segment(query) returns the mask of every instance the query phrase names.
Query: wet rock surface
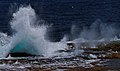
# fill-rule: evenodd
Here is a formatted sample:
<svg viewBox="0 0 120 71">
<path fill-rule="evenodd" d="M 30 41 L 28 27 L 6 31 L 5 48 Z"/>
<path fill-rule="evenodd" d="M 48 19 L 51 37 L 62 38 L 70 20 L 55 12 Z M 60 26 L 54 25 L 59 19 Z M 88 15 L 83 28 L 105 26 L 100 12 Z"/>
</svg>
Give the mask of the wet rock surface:
<svg viewBox="0 0 120 71">
<path fill-rule="evenodd" d="M 76 57 L 60 58 L 59 57 L 53 58 L 36 57 L 18 57 L 20 58 L 15 57 L 17 58 L 13 57 L 15 58 L 11 57 L 11 58 L 0 59 L 0 70 L 3 71 L 102 71 L 113 70 L 113 71 L 117 70 L 119 71 L 120 69 L 120 59 L 86 59 L 76 56 Z"/>
</svg>

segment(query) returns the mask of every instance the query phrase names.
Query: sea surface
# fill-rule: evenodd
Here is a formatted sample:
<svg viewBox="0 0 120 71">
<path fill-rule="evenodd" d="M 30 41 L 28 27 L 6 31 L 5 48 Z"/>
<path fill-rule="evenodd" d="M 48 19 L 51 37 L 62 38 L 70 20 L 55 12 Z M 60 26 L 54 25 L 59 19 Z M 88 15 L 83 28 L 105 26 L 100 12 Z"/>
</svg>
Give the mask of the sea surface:
<svg viewBox="0 0 120 71">
<path fill-rule="evenodd" d="M 23 5 L 24 6 L 31 5 L 32 7 L 35 11 L 37 15 L 38 19 L 41 19 L 45 21 L 47 25 L 48 24 L 52 24 L 49 31 L 47 32 L 50 32 L 49 35 L 51 41 L 60 41 L 64 36 L 64 35 L 68 36 L 68 38 L 69 40 L 74 39 L 77 37 L 79 37 L 79 33 L 80 33 L 83 31 L 84 27 L 90 28 L 90 25 L 95 22 L 95 21 L 99 19 L 103 24 L 106 23 L 114 25 L 115 29 L 116 28 L 119 28 L 120 24 L 119 25 L 120 21 L 120 1 L 118 0 L 83 0 L 0 0 L 0 31 L 10 34 L 14 33 L 10 26 L 9 22 L 10 22 L 12 18 L 12 14 L 21 6 Z M 76 25 L 75 30 L 76 30 L 74 34 L 75 35 L 71 35 L 71 29 L 72 25 Z M 115 35 L 117 34 L 116 32 Z M 116 29 L 118 30 L 120 29 Z"/>
</svg>

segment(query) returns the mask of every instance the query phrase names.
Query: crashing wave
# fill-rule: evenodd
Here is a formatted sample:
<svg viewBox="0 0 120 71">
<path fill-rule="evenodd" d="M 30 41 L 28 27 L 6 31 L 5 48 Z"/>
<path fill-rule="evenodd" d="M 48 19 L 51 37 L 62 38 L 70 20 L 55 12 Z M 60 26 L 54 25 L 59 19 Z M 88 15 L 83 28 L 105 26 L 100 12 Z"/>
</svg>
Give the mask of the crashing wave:
<svg viewBox="0 0 120 71">
<path fill-rule="evenodd" d="M 54 53 L 59 50 L 64 50 L 67 46 L 65 42 L 64 39 L 60 42 L 52 42 L 45 40 L 45 36 L 47 29 L 48 26 L 43 25 L 39 26 L 33 25 L 36 23 L 37 19 L 34 9 L 31 8 L 31 6 L 26 6 L 28 7 L 20 7 L 18 11 L 15 13 L 13 13 L 13 18 L 11 22 L 10 21 L 11 28 L 15 30 L 16 33 L 11 37 L 10 38 L 9 43 L 5 43 L 5 45 L 0 48 L 0 57 L 5 57 L 11 52 L 24 52 L 32 54 L 41 55 L 46 56 L 44 57 L 58 56 L 63 54 L 61 53 Z M 6 34 L 5 36 L 7 36 Z M 64 41 L 64 44 L 63 42 Z"/>
</svg>

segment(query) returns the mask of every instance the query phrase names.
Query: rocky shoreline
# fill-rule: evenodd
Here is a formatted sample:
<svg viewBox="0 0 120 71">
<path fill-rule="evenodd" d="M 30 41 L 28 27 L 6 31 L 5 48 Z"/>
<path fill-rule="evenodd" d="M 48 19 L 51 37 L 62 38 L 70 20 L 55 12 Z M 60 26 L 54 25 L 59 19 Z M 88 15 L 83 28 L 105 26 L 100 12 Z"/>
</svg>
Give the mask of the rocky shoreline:
<svg viewBox="0 0 120 71">
<path fill-rule="evenodd" d="M 119 49 L 120 45 L 117 41 L 117 43 L 112 42 L 104 46 L 102 46 L 98 48 L 91 48 L 87 49 L 89 48 L 84 49 L 84 51 L 82 55 L 81 57 L 81 55 L 68 57 L 55 57 L 47 58 L 40 56 L 36 56 L 32 57 L 34 56 L 22 57 L 15 57 L 1 58 L 0 61 L 0 71 L 120 71 L 120 53 Z"/>
</svg>

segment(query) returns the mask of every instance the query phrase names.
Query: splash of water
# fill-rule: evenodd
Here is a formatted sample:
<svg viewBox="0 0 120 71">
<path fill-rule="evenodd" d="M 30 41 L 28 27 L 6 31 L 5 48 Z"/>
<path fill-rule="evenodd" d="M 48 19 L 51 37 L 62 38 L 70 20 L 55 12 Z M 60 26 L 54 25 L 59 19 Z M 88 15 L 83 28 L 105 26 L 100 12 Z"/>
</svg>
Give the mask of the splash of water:
<svg viewBox="0 0 120 71">
<path fill-rule="evenodd" d="M 45 35 L 47 28 L 47 26 L 43 25 L 39 26 L 35 26 L 34 24 L 36 21 L 36 15 L 34 9 L 31 8 L 31 6 L 26 6 L 28 7 L 20 7 L 18 11 L 17 12 L 13 14 L 13 19 L 10 23 L 12 29 L 13 29 L 17 32 L 11 37 L 10 42 L 11 43 L 4 45 L 4 46 L 0 48 L 0 57 L 5 57 L 9 54 L 12 49 L 16 48 L 16 50 L 14 51 L 19 52 L 19 51 L 22 52 L 22 51 L 26 52 L 33 53 L 31 54 L 43 55 L 47 57 L 58 55 L 57 53 L 54 53 L 55 51 L 63 49 L 68 46 L 65 44 L 67 43 L 57 42 L 55 43 L 47 41 L 46 39 L 45 41 Z M 25 49 L 21 51 L 18 49 L 21 48 L 21 47 Z M 33 48 L 35 49 L 32 49 Z"/>
<path fill-rule="evenodd" d="M 9 43 L 10 41 L 10 37 L 8 36 L 6 36 L 8 35 L 4 33 L 0 33 L 0 47 L 1 47 Z"/>
<path fill-rule="evenodd" d="M 120 29 L 115 26 L 117 25 L 113 23 L 109 24 L 111 23 L 105 23 L 103 22 L 99 19 L 96 20 L 96 21 L 92 23 L 89 27 L 84 27 L 83 29 L 79 30 L 79 31 L 78 33 L 78 29 L 75 28 L 79 28 L 77 26 L 73 24 L 71 29 L 72 31 L 71 32 L 73 37 L 75 37 L 74 41 L 73 39 L 74 42 L 79 44 L 79 47 L 82 46 L 80 44 L 82 43 L 86 43 L 87 45 L 85 47 L 87 46 L 93 48 L 95 48 L 97 44 L 98 45 L 100 43 L 108 42 L 113 41 L 119 41 L 120 39 L 118 37 L 120 36 L 117 34 L 120 34 L 119 30 Z M 78 37 L 75 36 L 77 35 Z M 76 33 L 77 30 L 77 34 Z"/>
</svg>

